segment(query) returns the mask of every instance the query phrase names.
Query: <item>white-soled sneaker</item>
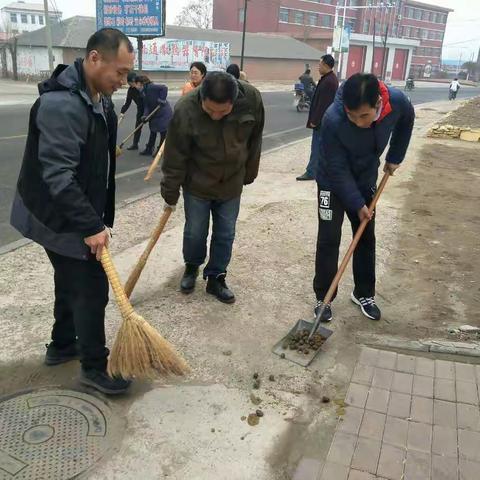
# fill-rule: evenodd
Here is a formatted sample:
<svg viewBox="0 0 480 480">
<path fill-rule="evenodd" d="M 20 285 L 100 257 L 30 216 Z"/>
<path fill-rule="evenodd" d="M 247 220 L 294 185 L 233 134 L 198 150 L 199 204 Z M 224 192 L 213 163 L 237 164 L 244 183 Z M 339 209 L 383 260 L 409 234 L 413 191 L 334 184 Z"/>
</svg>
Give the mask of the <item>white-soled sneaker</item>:
<svg viewBox="0 0 480 480">
<path fill-rule="evenodd" d="M 377 305 L 376 305 L 374 297 L 357 297 L 353 291 L 350 298 L 355 304 L 359 306 L 364 316 L 376 321 L 380 320 L 381 316 L 381 312 Z"/>
</svg>

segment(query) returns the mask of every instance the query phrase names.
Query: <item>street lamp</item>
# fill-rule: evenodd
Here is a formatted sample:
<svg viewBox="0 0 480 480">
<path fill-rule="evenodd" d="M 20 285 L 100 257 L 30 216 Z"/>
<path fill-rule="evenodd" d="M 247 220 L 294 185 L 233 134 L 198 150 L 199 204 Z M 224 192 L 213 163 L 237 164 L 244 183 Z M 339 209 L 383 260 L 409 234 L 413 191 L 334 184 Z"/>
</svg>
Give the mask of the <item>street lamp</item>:
<svg viewBox="0 0 480 480">
<path fill-rule="evenodd" d="M 248 0 L 244 0 L 244 6 L 243 25 L 242 42 L 241 53 L 240 66 L 240 70 L 243 70 L 244 62 L 245 39 L 246 35 L 247 12 L 247 10 Z"/>
</svg>

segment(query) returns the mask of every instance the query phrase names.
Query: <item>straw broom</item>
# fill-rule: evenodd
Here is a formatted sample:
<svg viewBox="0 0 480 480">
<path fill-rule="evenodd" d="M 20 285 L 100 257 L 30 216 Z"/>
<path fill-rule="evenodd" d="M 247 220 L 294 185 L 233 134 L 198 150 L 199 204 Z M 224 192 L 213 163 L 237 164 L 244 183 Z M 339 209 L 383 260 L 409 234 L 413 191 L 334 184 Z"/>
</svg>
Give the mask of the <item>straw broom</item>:
<svg viewBox="0 0 480 480">
<path fill-rule="evenodd" d="M 130 298 L 132 292 L 143 270 L 151 252 L 156 244 L 173 210 L 169 207 L 167 207 L 161 217 L 151 236 L 145 249 L 129 277 L 125 285 L 124 290 L 127 298 Z"/>
<path fill-rule="evenodd" d="M 135 312 L 122 287 L 118 274 L 110 256 L 108 249 L 104 247 L 102 251 L 101 262 L 114 292 L 123 320 L 122 324 L 118 332 L 109 358 L 108 371 L 109 375 L 122 377 L 126 379 L 133 378 L 152 378 L 160 374 L 165 375 L 171 374 L 182 375 L 188 372 L 189 368 L 185 360 L 177 354 L 171 344 L 160 335 L 154 327 L 149 324 L 146 320 Z"/>
<path fill-rule="evenodd" d="M 165 139 L 155 157 L 150 166 L 144 179 L 144 181 L 148 181 L 150 179 L 154 172 L 158 164 L 163 153 L 166 141 L 166 139 Z"/>
</svg>

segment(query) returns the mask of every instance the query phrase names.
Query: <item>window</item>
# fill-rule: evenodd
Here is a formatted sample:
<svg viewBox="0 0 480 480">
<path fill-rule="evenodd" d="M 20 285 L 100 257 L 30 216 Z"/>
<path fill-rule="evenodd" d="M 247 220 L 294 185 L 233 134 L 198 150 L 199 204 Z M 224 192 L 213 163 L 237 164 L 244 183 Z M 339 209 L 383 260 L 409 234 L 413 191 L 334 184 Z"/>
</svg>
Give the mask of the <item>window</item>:
<svg viewBox="0 0 480 480">
<path fill-rule="evenodd" d="M 281 7 L 280 9 L 279 16 L 279 21 L 282 22 L 288 23 L 289 19 L 289 10 L 285 8 Z"/>
<path fill-rule="evenodd" d="M 321 21 L 321 23 L 322 27 L 331 28 L 331 18 L 333 18 L 329 15 L 323 15 Z"/>
<path fill-rule="evenodd" d="M 21 14 L 21 23 L 27 24 L 28 23 L 27 16 L 26 14 Z"/>
<path fill-rule="evenodd" d="M 11 23 L 17 23 L 17 14 L 13 13 L 10 14 L 10 19 Z"/>
<path fill-rule="evenodd" d="M 429 38 L 428 37 L 428 30 L 422 29 L 420 31 L 420 38 L 425 39 Z"/>
<path fill-rule="evenodd" d="M 319 25 L 318 24 L 318 14 L 314 13 L 312 13 L 308 15 L 308 25 L 315 26 Z"/>
<path fill-rule="evenodd" d="M 32 24 L 36 24 L 36 17 L 35 15 L 31 15 L 31 22 Z"/>
<path fill-rule="evenodd" d="M 432 22 L 437 23 L 438 23 L 439 18 L 437 13 L 433 13 L 432 16 Z"/>
<path fill-rule="evenodd" d="M 39 24 L 42 25 L 44 24 L 44 17 L 41 15 L 39 15 Z"/>
<path fill-rule="evenodd" d="M 349 19 L 346 24 L 350 26 L 351 30 L 351 32 L 355 32 L 356 30 L 356 19 Z"/>
<path fill-rule="evenodd" d="M 303 25 L 304 23 L 304 13 L 299 11 L 295 11 L 294 18 L 294 23 Z"/>
<path fill-rule="evenodd" d="M 407 10 L 407 15 L 406 13 L 407 18 L 414 18 L 414 13 L 415 9 L 411 7 L 408 7 Z"/>
<path fill-rule="evenodd" d="M 415 13 L 414 18 L 417 20 L 421 20 L 422 16 L 422 11 L 419 9 L 415 9 Z"/>
<path fill-rule="evenodd" d="M 368 34 L 370 30 L 370 19 L 369 21 L 368 19 L 364 21 L 363 29 L 363 33 L 366 34 Z"/>
<path fill-rule="evenodd" d="M 411 28 L 409 27 L 404 27 L 404 36 L 408 38 L 411 36 Z"/>
<path fill-rule="evenodd" d="M 245 11 L 244 13 L 244 8 L 240 8 L 239 10 L 239 14 L 237 15 L 239 15 L 238 19 L 239 23 L 243 23 L 244 21 L 244 17 Z"/>
</svg>

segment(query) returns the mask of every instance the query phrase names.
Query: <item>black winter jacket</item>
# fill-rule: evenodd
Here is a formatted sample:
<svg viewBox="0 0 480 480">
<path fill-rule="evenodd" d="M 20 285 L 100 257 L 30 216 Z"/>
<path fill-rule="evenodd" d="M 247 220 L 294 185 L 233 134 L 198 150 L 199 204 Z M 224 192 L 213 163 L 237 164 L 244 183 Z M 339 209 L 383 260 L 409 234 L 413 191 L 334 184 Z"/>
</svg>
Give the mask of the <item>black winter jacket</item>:
<svg viewBox="0 0 480 480">
<path fill-rule="evenodd" d="M 89 97 L 84 79 L 82 59 L 78 59 L 72 66 L 59 65 L 50 79 L 39 84 L 40 97 L 31 108 L 28 134 L 23 161 L 11 214 L 11 224 L 26 237 L 59 254 L 80 259 L 88 259 L 90 254 L 84 238 L 100 232 L 107 226 L 112 226 L 114 222 L 116 117 L 111 100 L 107 98 L 96 104 Z"/>
</svg>

